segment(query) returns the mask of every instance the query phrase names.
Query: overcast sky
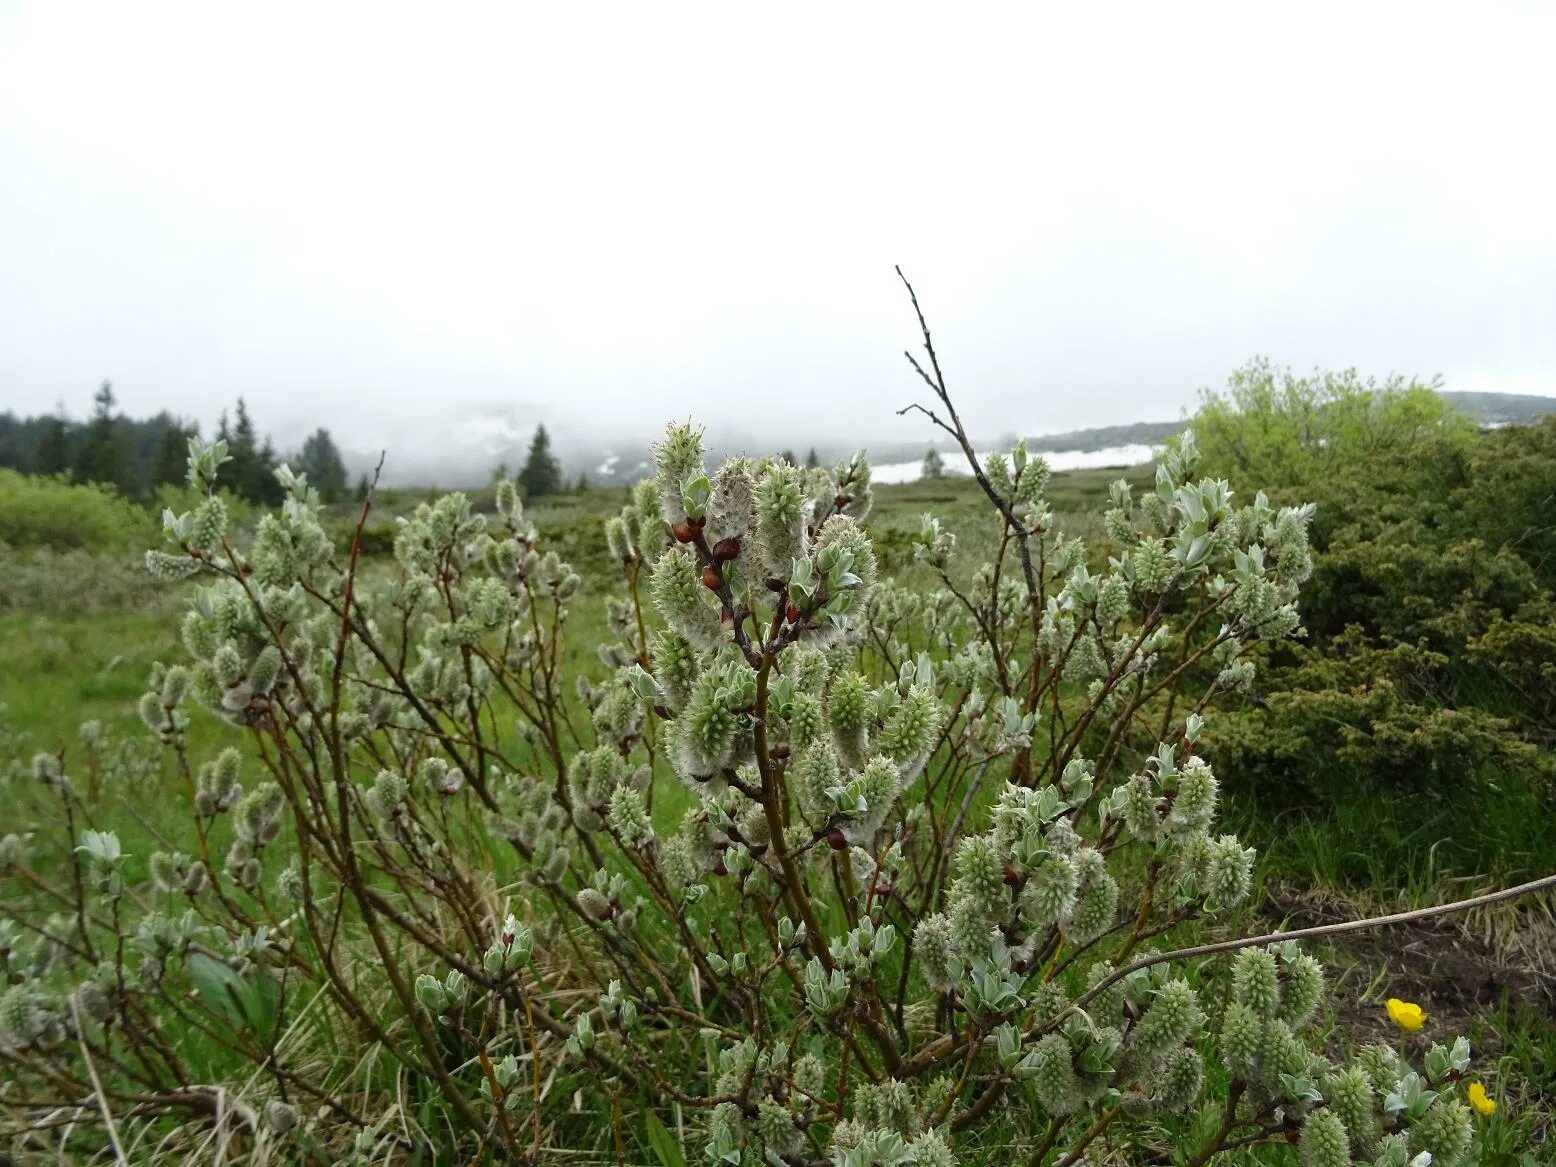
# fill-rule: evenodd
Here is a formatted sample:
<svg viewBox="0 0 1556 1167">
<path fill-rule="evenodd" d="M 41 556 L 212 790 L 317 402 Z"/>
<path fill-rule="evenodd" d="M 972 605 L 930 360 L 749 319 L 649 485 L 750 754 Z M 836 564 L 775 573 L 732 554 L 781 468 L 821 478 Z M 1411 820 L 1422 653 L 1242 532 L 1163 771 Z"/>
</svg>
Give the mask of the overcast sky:
<svg viewBox="0 0 1556 1167">
<path fill-rule="evenodd" d="M 353 445 L 427 446 L 490 414 L 579 436 L 641 435 L 678 416 L 803 443 L 808 436 L 915 439 L 924 421 L 893 415 L 916 391 L 900 352 L 916 335 L 894 262 L 915 281 L 972 429 L 988 435 L 1171 417 L 1255 353 L 1289 364 L 1443 376 L 1451 389 L 1556 393 L 1556 6 L 1545 4 L 1061 5 L 427 5 L 193 4 L 0 4 L 0 409 L 84 411 L 105 376 L 131 414 L 167 408 L 208 423 L 240 393 L 282 442 L 318 423 Z"/>
</svg>

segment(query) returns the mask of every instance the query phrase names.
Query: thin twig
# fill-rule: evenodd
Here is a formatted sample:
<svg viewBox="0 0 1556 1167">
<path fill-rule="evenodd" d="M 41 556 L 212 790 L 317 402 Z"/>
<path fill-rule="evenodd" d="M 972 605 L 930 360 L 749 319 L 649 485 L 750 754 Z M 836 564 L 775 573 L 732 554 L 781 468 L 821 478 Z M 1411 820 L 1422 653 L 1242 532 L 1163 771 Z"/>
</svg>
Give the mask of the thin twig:
<svg viewBox="0 0 1556 1167">
<path fill-rule="evenodd" d="M 69 1004 L 85 1066 L 116 1157 L 116 1163 L 128 1164 L 108 1102 L 84 1036 L 84 1030 L 76 997 L 73 993 L 69 997 Z"/>
<path fill-rule="evenodd" d="M 1075 1000 L 1066 1012 L 1078 1010 L 1119 981 L 1142 969 L 1161 963 L 1183 960 L 1251 947 L 1265 947 L 1290 940 L 1299 940 L 1366 930 L 1456 913 L 1556 887 L 1556 873 L 1509 888 L 1450 903 L 1383 916 L 1316 926 L 1289 932 L 1280 932 L 1195 946 L 1140 958 L 1110 974 Z"/>
<path fill-rule="evenodd" d="M 1236 1114 L 1238 1103 L 1246 1089 L 1246 1082 L 1239 1080 L 1232 1084 L 1225 1103 L 1222 1122 L 1216 1132 L 1188 1163 L 1187 1167 L 1201 1167 L 1222 1148 L 1237 1123 Z"/>
<path fill-rule="evenodd" d="M 1104 1132 L 1121 1111 L 1121 1104 L 1113 1107 L 1104 1113 L 1097 1121 L 1065 1155 L 1056 1163 L 1054 1167 L 1069 1167 L 1079 1161 L 1090 1144 Z"/>
</svg>

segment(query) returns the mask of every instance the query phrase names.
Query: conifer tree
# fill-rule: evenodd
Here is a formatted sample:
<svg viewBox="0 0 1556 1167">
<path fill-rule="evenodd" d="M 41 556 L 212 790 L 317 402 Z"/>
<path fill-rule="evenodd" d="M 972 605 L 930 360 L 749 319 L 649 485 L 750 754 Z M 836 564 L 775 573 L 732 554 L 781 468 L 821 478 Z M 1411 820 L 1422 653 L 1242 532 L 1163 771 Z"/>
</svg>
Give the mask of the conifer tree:
<svg viewBox="0 0 1556 1167">
<path fill-rule="evenodd" d="M 543 425 L 538 425 L 525 462 L 519 476 L 519 485 L 524 496 L 530 498 L 558 493 L 562 490 L 563 482 L 560 465 L 551 451 L 549 435 Z"/>
<path fill-rule="evenodd" d="M 255 428 L 246 406 L 245 398 L 239 397 L 237 402 L 236 417 L 236 423 L 233 435 L 233 446 L 234 450 L 246 448 L 251 451 L 255 449 L 257 441 Z"/>
<path fill-rule="evenodd" d="M 69 432 L 69 424 L 61 407 L 57 412 L 44 420 L 41 437 L 32 469 L 36 473 L 42 475 L 62 475 L 68 473 L 71 467 Z"/>
<path fill-rule="evenodd" d="M 240 397 L 237 402 L 236 420 L 229 433 L 226 415 L 222 416 L 218 436 L 228 439 L 231 462 L 231 479 L 237 493 L 246 499 L 269 506 L 279 504 L 285 493 L 274 476 L 277 460 L 268 437 L 261 444 L 244 399 Z"/>
<path fill-rule="evenodd" d="M 113 413 L 115 399 L 110 382 L 104 381 L 94 398 L 94 412 L 86 430 L 85 440 L 76 460 L 75 476 L 78 481 L 105 484 L 122 491 L 127 487 L 127 462 L 125 444 Z"/>
<path fill-rule="evenodd" d="M 937 479 L 944 476 L 945 470 L 941 456 L 937 450 L 932 447 L 927 450 L 921 465 L 921 478 Z"/>
<path fill-rule="evenodd" d="M 307 475 L 309 482 L 319 491 L 321 499 L 328 504 L 345 499 L 348 487 L 347 472 L 342 458 L 328 430 L 321 427 L 306 439 L 295 461 L 298 469 Z"/>
<path fill-rule="evenodd" d="M 197 427 L 172 420 L 163 430 L 155 453 L 151 470 L 151 484 L 153 488 L 167 484 L 177 485 L 185 481 L 187 473 L 188 439 L 198 433 Z"/>
</svg>

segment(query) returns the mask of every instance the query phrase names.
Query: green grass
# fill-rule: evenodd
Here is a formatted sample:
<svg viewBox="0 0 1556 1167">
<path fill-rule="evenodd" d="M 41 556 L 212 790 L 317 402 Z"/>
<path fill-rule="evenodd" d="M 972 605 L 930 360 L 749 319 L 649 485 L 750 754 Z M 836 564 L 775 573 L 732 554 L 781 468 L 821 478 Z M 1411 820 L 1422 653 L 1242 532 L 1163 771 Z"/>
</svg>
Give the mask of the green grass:
<svg viewBox="0 0 1556 1167">
<path fill-rule="evenodd" d="M 1259 846 L 1266 868 L 1286 879 L 1339 890 L 1363 889 L 1388 894 L 1413 907 L 1439 901 L 1444 886 L 1455 881 L 1508 884 L 1526 881 L 1556 869 L 1556 823 L 1545 801 L 1515 776 L 1487 774 L 1460 798 L 1394 797 L 1354 786 L 1339 790 L 1326 805 L 1315 802 L 1293 807 L 1283 800 L 1264 799 L 1258 790 L 1234 787 L 1227 797 L 1224 824 Z"/>
<path fill-rule="evenodd" d="M 51 750 L 75 744 L 80 723 L 97 719 L 117 729 L 139 724 L 134 710 L 152 664 L 158 659 L 171 660 L 183 650 L 177 645 L 175 609 L 168 603 L 145 610 L 118 611 L 76 616 L 25 611 L 0 616 L 0 644 L 4 645 L 6 667 L 0 671 L 0 702 L 5 705 L 12 725 L 26 730 L 33 748 Z"/>
</svg>

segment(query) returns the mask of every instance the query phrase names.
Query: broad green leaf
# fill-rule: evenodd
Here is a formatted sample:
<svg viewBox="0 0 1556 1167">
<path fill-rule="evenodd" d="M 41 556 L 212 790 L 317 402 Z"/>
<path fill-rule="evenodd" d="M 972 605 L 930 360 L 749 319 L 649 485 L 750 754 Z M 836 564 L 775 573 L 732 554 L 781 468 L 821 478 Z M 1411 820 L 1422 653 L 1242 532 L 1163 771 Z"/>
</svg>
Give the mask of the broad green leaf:
<svg viewBox="0 0 1556 1167">
<path fill-rule="evenodd" d="M 670 1133 L 658 1116 L 651 1110 L 644 1110 L 645 1124 L 649 1142 L 655 1155 L 662 1167 L 685 1167 L 685 1161 L 679 1147 Z"/>
</svg>

